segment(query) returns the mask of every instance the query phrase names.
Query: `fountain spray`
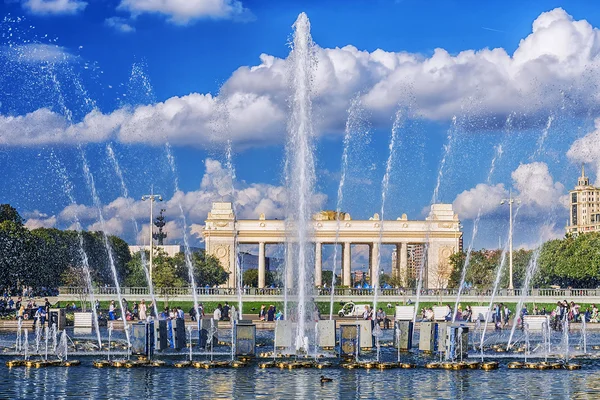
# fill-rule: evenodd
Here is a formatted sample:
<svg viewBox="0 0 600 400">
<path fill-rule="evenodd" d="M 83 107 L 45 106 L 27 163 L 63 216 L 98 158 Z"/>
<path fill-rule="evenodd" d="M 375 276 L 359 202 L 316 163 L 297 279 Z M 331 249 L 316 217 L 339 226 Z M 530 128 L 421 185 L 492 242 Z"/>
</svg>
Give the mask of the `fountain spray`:
<svg viewBox="0 0 600 400">
<path fill-rule="evenodd" d="M 117 297 L 126 336 L 128 351 L 131 345 L 126 314 L 127 310 L 123 306 L 123 300 L 114 258 L 113 250 L 107 233 L 106 232 L 106 226 L 99 197 L 97 193 L 93 175 L 90 170 L 88 162 L 84 151 L 81 145 L 78 146 L 82 161 L 83 169 L 87 184 L 92 196 L 93 201 L 97 209 L 99 221 L 101 226 L 104 243 L 108 256 L 109 263 L 117 292 Z"/>
<path fill-rule="evenodd" d="M 348 167 L 350 144 L 353 133 L 360 127 L 361 118 L 360 114 L 362 110 L 360 100 L 360 96 L 356 95 L 352 100 L 347 112 L 348 116 L 345 127 L 342 158 L 341 165 L 341 176 L 337 192 L 336 217 L 336 227 L 334 247 L 332 273 L 332 277 L 330 289 L 330 312 L 329 319 L 332 320 L 333 316 L 333 310 L 336 279 L 336 272 L 341 221 L 340 218 L 343 201 L 343 193 Z"/>
<path fill-rule="evenodd" d="M 388 192 L 390 179 L 396 151 L 399 131 L 402 126 L 404 113 L 399 108 L 396 112 L 391 132 L 388 157 L 386 163 L 386 167 L 381 186 L 382 187 L 381 198 L 382 198 L 381 205 L 379 227 L 380 227 L 376 253 L 375 263 L 372 267 L 371 276 L 371 285 L 373 289 L 373 312 L 376 314 L 379 290 L 379 276 L 381 257 L 381 251 L 384 228 L 384 219 L 385 205 Z"/>
<path fill-rule="evenodd" d="M 473 224 L 472 235 L 467 252 L 461 273 L 461 277 L 454 309 L 452 317 L 452 323 L 454 324 L 458 311 L 458 307 L 464 284 L 465 284 L 466 274 L 470 261 L 474 243 L 477 234 L 479 222 L 481 218 L 483 205 L 480 206 Z M 489 186 L 495 169 L 496 162 L 502 155 L 502 144 L 500 144 L 496 149 L 494 157 L 492 159 L 486 182 Z M 511 122 L 507 121 L 507 125 Z"/>
<path fill-rule="evenodd" d="M 116 174 L 119 179 L 121 186 L 121 195 L 127 200 L 128 210 L 131 216 L 131 220 L 134 230 L 135 237 L 139 237 L 139 227 L 132 208 L 132 204 L 122 171 L 115 153 L 111 144 L 109 143 L 106 147 L 107 153 L 112 164 Z M 158 310 L 155 296 L 153 283 L 149 271 L 145 251 L 141 251 L 140 254 L 142 266 L 147 281 L 155 316 L 158 317 Z"/>
<path fill-rule="evenodd" d="M 238 302 L 238 307 L 241 316 L 243 316 L 242 281 L 242 271 L 239 257 L 238 234 L 237 228 L 235 230 L 236 221 L 234 221 L 234 237 L 235 261 L 236 283 Z M 227 168 L 229 172 L 231 181 L 232 210 L 235 217 L 237 218 L 237 207 L 235 195 L 236 192 L 234 183 L 236 179 L 236 171 L 233 163 L 232 142 L 229 138 L 227 142 L 226 160 Z M 232 330 L 234 322 L 232 319 Z"/>
<path fill-rule="evenodd" d="M 451 152 L 458 127 L 457 122 L 457 117 L 453 116 L 451 125 L 447 133 L 447 142 L 444 146 L 444 150 L 438 171 L 437 179 L 431 202 L 432 205 L 437 203 L 445 166 L 447 159 Z M 417 283 L 417 295 L 415 303 L 415 307 L 413 317 L 413 323 L 416 323 L 416 317 L 418 312 L 423 281 L 423 274 L 427 263 L 428 255 L 429 239 L 431 228 L 431 222 L 430 218 L 427 218 L 428 221 L 426 235 L 424 243 L 424 249 L 421 264 L 419 267 Z"/>
<path fill-rule="evenodd" d="M 291 282 L 288 275 L 296 272 L 297 306 L 296 318 L 297 322 L 296 349 L 307 351 L 306 326 L 314 308 L 313 301 L 314 282 L 313 275 L 314 269 L 311 259 L 311 251 L 310 239 L 312 235 L 312 205 L 315 177 L 315 169 L 313 152 L 312 101 L 312 87 L 314 68 L 314 46 L 310 33 L 310 23 L 306 14 L 301 12 L 294 24 L 294 31 L 292 49 L 289 57 L 290 79 L 292 93 L 289 100 L 291 114 L 288 124 L 287 159 L 286 181 L 289 207 L 286 222 L 288 226 L 293 226 L 292 230 L 288 231 L 291 236 L 287 238 L 288 250 L 293 250 L 293 255 L 289 254 L 285 258 L 292 263 L 286 263 L 286 292 Z"/>
</svg>

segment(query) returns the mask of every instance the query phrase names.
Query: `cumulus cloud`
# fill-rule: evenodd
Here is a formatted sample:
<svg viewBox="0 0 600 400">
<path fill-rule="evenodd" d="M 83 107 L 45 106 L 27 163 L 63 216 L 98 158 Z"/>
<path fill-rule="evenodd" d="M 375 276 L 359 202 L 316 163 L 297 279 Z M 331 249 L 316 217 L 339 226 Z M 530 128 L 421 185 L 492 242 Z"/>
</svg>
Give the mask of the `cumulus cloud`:
<svg viewBox="0 0 600 400">
<path fill-rule="evenodd" d="M 315 48 L 316 66 L 314 80 L 315 131 L 319 134 L 342 132 L 350 101 L 360 92 L 362 105 L 371 116 L 374 127 L 387 125 L 398 104 L 409 105 L 412 116 L 444 122 L 456 115 L 468 117 L 470 126 L 474 124 L 480 127 L 493 117 L 502 120 L 510 113 L 519 111 L 515 117 L 535 121 L 546 121 L 548 115 L 560 108 L 564 114 L 578 114 L 599 111 L 600 59 L 600 32 L 585 20 L 575 20 L 560 7 L 542 14 L 533 22 L 531 34 L 521 40 L 513 55 L 501 48 L 468 50 L 453 54 L 438 48 L 429 56 L 407 52 L 363 51 L 351 45 L 339 48 Z M 28 136 L 12 135 L 15 145 L 70 142 L 77 138 L 83 141 L 98 141 L 110 138 L 130 143 L 163 143 L 166 136 L 172 144 L 204 146 L 213 142 L 221 143 L 229 138 L 241 144 L 258 145 L 283 141 L 288 110 L 288 60 L 262 53 L 259 65 L 239 67 L 223 85 L 219 95 L 193 93 L 149 105 L 122 108 L 106 114 L 94 111 L 88 116 L 98 133 L 89 132 L 86 125 L 68 126 L 58 115 L 43 114 L 49 121 L 52 135 L 33 118 L 33 127 L 17 129 L 28 132 Z M 169 9 L 173 18 L 191 15 L 198 2 L 158 0 L 124 0 L 120 7 L 143 12 L 156 12 L 160 9 Z M 215 126 L 228 126 L 227 134 L 215 134 Z"/>
<path fill-rule="evenodd" d="M 594 167 L 596 175 L 596 186 L 600 185 L 600 118 L 595 120 L 595 129 L 583 137 L 575 141 L 571 146 L 567 153 L 567 157 L 573 162 L 581 164 L 590 164 Z"/>
<path fill-rule="evenodd" d="M 567 207 L 565 200 L 565 186 L 559 182 L 554 182 L 546 164 L 542 162 L 534 162 L 527 164 L 521 164 L 511 175 L 513 182 L 513 194 L 521 203 L 521 214 L 533 216 L 539 213 L 548 213 L 553 209 Z M 502 184 L 490 185 L 482 183 L 469 190 L 465 190 L 456 197 L 453 203 L 454 209 L 461 219 L 475 219 L 480 209 L 482 216 L 494 214 L 500 212 L 501 201 L 510 197 L 509 190 Z"/>
<path fill-rule="evenodd" d="M 116 31 L 124 33 L 128 33 L 135 32 L 135 28 L 131 25 L 128 23 L 127 19 L 119 17 L 110 17 L 105 20 L 105 25 L 116 30 Z"/>
<path fill-rule="evenodd" d="M 84 10 L 88 3 L 84 1 L 74 0 L 27 0 L 22 3 L 23 8 L 34 14 L 43 15 L 73 14 L 75 14 Z"/>
<path fill-rule="evenodd" d="M 164 208 L 167 222 L 165 230 L 168 234 L 168 241 L 181 241 L 183 234 L 181 216 L 179 205 L 183 208 L 190 234 L 201 239 L 202 226 L 214 202 L 232 199 L 232 188 L 230 175 L 220 162 L 209 158 L 205 162 L 205 172 L 198 190 L 187 192 L 178 191 L 168 200 L 155 204 L 155 212 Z M 104 228 L 108 233 L 123 236 L 128 240 L 143 243 L 149 235 L 149 202 L 120 197 L 102 207 L 102 212 L 105 222 Z M 284 217 L 285 203 L 285 191 L 283 187 L 268 184 L 237 182 L 234 195 L 238 217 L 244 219 L 256 219 L 262 212 L 270 219 Z M 97 208 L 77 203 L 66 207 L 56 216 L 48 217 L 36 211 L 28 215 L 27 225 L 32 227 L 45 226 L 63 226 L 71 223 L 76 215 L 87 230 L 101 230 L 102 226 L 98 220 Z M 313 197 L 314 208 L 320 208 L 325 204 L 326 196 L 319 193 Z M 134 238 L 132 218 L 136 220 L 140 227 L 139 237 Z"/>
<path fill-rule="evenodd" d="M 118 8 L 130 12 L 134 17 L 144 13 L 153 14 L 165 15 L 170 22 L 177 24 L 186 24 L 191 21 L 205 18 L 220 19 L 247 19 L 251 18 L 251 14 L 249 10 L 243 6 L 242 2 L 237 0 L 122 0 Z"/>
</svg>

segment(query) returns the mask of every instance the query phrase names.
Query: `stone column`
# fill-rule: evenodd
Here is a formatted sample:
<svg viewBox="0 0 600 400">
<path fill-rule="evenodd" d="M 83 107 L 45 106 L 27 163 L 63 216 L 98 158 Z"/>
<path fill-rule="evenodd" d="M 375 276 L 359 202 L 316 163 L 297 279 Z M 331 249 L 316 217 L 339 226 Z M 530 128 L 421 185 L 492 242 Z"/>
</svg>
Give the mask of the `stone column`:
<svg viewBox="0 0 600 400">
<path fill-rule="evenodd" d="M 379 280 L 377 275 L 379 268 L 379 254 L 380 248 L 378 242 L 374 242 L 371 247 L 370 256 L 370 262 L 371 266 L 370 271 L 371 279 L 370 277 L 371 286 L 378 284 Z"/>
<path fill-rule="evenodd" d="M 316 241 L 315 246 L 315 286 L 319 287 L 322 286 L 322 244 Z"/>
<path fill-rule="evenodd" d="M 259 243 L 258 266 L 258 287 L 263 289 L 266 285 L 266 279 L 265 256 L 265 245 L 264 241 Z"/>
<path fill-rule="evenodd" d="M 408 250 L 406 242 L 402 242 L 397 248 L 398 275 L 401 280 L 403 286 L 407 287 L 407 252 Z"/>
<path fill-rule="evenodd" d="M 351 242 L 343 242 L 343 263 L 342 267 L 343 273 L 343 285 L 349 287 L 352 285 L 351 278 Z"/>
</svg>

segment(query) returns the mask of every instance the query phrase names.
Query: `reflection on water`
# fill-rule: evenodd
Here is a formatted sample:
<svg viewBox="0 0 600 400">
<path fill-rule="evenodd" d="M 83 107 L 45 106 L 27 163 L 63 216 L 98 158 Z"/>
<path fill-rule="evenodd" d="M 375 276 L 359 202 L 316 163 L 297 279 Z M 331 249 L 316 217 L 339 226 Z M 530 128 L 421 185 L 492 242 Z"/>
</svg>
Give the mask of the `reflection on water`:
<svg viewBox="0 0 600 400">
<path fill-rule="evenodd" d="M 494 371 L 467 370 L 457 371 L 416 369 L 412 370 L 355 370 L 333 369 L 325 371 L 317 370 L 297 370 L 261 369 L 250 367 L 245 369 L 209 370 L 165 368 L 159 369 L 97 369 L 86 365 L 74 368 L 51 368 L 41 369 L 9 368 L 4 367 L 0 376 L 0 398 L 48 399 L 61 398 L 181 398 L 242 399 L 252 397 L 267 399 L 286 398 L 349 399 L 368 399 L 384 397 L 426 399 L 446 399 L 541 398 L 545 399 L 562 398 L 592 399 L 600 397 L 600 375 L 592 364 L 588 363 L 582 371 L 531 371 L 525 370 L 513 371 L 505 369 Z M 335 380 L 330 383 L 321 384 L 319 378 L 322 373 Z"/>
</svg>

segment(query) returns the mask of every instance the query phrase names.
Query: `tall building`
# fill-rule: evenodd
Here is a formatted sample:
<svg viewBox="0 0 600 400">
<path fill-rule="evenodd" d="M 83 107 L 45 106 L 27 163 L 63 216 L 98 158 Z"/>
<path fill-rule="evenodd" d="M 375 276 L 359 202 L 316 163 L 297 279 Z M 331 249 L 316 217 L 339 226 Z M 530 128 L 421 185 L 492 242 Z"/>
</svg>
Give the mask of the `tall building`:
<svg viewBox="0 0 600 400">
<path fill-rule="evenodd" d="M 570 214 L 569 223 L 566 228 L 566 232 L 575 235 L 582 233 L 593 231 L 600 231 L 600 188 L 590 185 L 589 178 L 585 176 L 585 171 L 582 165 L 581 175 L 578 179 L 577 185 L 574 189 L 570 191 Z"/>
</svg>

